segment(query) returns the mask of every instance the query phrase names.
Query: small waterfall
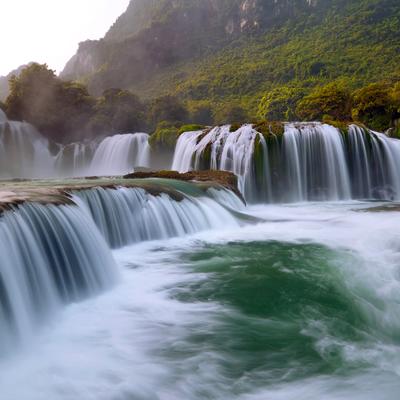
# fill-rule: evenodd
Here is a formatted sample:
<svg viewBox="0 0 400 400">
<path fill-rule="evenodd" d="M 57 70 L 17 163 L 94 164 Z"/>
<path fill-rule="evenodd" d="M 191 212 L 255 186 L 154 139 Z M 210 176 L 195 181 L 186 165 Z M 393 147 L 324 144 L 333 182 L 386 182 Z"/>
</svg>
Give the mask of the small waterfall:
<svg viewBox="0 0 400 400">
<path fill-rule="evenodd" d="M 11 211 L 4 212 L 0 220 L 0 356 L 16 344 L 28 340 L 41 321 L 53 313 L 63 304 L 77 301 L 100 292 L 114 283 L 116 279 L 116 271 L 113 258 L 106 244 L 90 218 L 76 206 L 41 205 L 32 203 L 26 203 Z"/>
<path fill-rule="evenodd" d="M 64 146 L 60 146 L 58 153 L 55 158 L 55 170 L 58 177 L 64 177 L 83 176 L 90 175 L 89 170 L 89 166 L 98 146 L 97 141 L 90 141 L 92 142 L 78 143 L 72 143 Z"/>
<path fill-rule="evenodd" d="M 266 149 L 266 143 L 264 137 L 253 129 L 251 125 L 245 125 L 233 132 L 230 132 L 230 126 L 217 127 L 204 134 L 201 132 L 186 132 L 179 138 L 174 157 L 172 169 L 181 172 L 186 172 L 191 170 L 208 169 L 217 169 L 230 171 L 237 175 L 239 179 L 238 184 L 241 191 L 247 199 L 252 200 L 258 197 L 259 189 L 255 184 L 256 178 L 254 160 L 255 143 Z M 265 186 L 262 190 L 269 186 L 268 176 L 264 175 Z"/>
<path fill-rule="evenodd" d="M 174 199 L 169 194 L 163 193 L 153 195 L 141 188 L 121 188 L 115 190 L 99 188 L 76 192 L 75 201 L 89 213 L 112 248 L 118 248 L 131 243 L 150 240 L 163 239 L 195 233 L 204 230 L 229 226 L 239 226 L 238 222 L 226 208 L 229 204 L 233 209 L 241 201 L 231 192 L 223 191 L 221 205 L 215 199 L 217 195 L 212 193 L 209 198 L 206 194 L 199 198 L 187 195 L 180 191 L 173 192 Z"/>
<path fill-rule="evenodd" d="M 91 175 L 122 175 L 133 171 L 135 167 L 148 167 L 150 150 L 148 142 L 149 135 L 142 133 L 137 133 L 135 134 L 130 134 L 116 135 L 108 137 L 101 142 L 98 147 L 91 162 L 89 170 Z"/>
<path fill-rule="evenodd" d="M 0 178 L 4 179 L 11 178 L 39 178 L 46 177 L 53 168 L 53 164 L 52 157 L 49 150 L 49 142 L 43 137 L 39 133 L 32 125 L 22 122 L 9 121 L 0 119 Z"/>
<path fill-rule="evenodd" d="M 0 109 L 0 123 L 3 123 L 7 121 L 7 117 L 5 113 Z"/>
<path fill-rule="evenodd" d="M 283 167 L 282 182 L 283 186 L 281 196 L 287 201 L 330 200 L 351 199 L 350 183 L 343 137 L 337 129 L 328 125 L 302 125 L 298 127 L 291 125 L 287 125 L 282 141 L 282 161 Z"/>
<path fill-rule="evenodd" d="M 220 169 L 230 171 L 239 176 L 240 189 L 249 202 L 287 202 L 362 199 L 400 200 L 400 140 L 392 139 L 381 133 L 370 131 L 354 125 L 349 126 L 348 132 L 344 133 L 332 126 L 315 123 L 298 123 L 286 124 L 284 133 L 280 136 L 269 135 L 265 136 L 248 124 L 232 133 L 229 126 L 215 128 L 208 132 L 186 132 L 179 138 L 176 149 L 172 168 L 181 172 L 185 172 L 194 169 Z"/>
<path fill-rule="evenodd" d="M 97 175 L 122 175 L 133 171 L 136 166 L 149 167 L 149 154 L 148 135 L 143 133 L 118 135 L 107 137 L 101 141 L 95 140 L 87 142 L 67 144 L 63 146 L 50 142 L 45 138 L 31 125 L 27 123 L 7 120 L 3 111 L 0 115 L 0 178 L 4 179 L 21 178 L 52 178 Z"/>
</svg>

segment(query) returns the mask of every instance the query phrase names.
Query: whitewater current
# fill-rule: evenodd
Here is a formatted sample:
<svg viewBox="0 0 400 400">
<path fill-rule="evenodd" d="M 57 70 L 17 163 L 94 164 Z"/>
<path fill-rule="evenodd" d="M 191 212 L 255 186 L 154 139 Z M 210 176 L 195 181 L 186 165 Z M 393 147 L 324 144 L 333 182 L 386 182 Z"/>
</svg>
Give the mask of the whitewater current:
<svg viewBox="0 0 400 400">
<path fill-rule="evenodd" d="M 258 222 L 244 223 L 235 222 L 236 217 L 227 217 L 204 231 L 174 238 L 162 238 L 129 245 L 113 251 L 119 282 L 115 287 L 99 296 L 66 306 L 18 351 L 0 360 L 1 398 L 5 400 L 80 399 L 86 400 L 133 399 L 311 399 L 397 399 L 400 386 L 400 321 L 398 304 L 400 300 L 400 254 L 397 212 L 390 203 L 340 202 L 241 207 L 240 212 L 258 218 Z"/>
<path fill-rule="evenodd" d="M 283 136 L 263 135 L 247 124 L 232 132 L 230 125 L 182 135 L 177 144 L 172 168 L 182 172 L 194 169 L 222 169 L 236 173 L 240 190 L 250 205 L 226 189 L 170 180 L 146 180 L 144 187 L 98 187 L 90 179 L 92 189 L 70 191 L 65 205 L 16 204 L 0 214 L 0 396 L 2 400 L 201 400 L 205 399 L 270 400 L 397 400 L 400 387 L 400 236 L 398 229 L 400 189 L 400 141 L 352 125 L 346 134 L 331 126 L 318 124 L 286 124 Z M 98 141 L 61 146 L 48 143 L 30 124 L 9 121 L 0 113 L 0 178 L 34 178 L 51 176 L 123 174 L 138 166 L 150 166 L 150 152 L 147 134 L 118 135 Z"/>
</svg>

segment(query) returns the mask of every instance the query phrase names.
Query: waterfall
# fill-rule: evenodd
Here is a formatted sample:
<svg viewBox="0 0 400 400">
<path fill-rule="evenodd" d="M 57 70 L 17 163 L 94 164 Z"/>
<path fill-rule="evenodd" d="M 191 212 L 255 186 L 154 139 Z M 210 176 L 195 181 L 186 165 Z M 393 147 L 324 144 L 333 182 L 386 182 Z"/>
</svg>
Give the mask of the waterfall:
<svg viewBox="0 0 400 400">
<path fill-rule="evenodd" d="M 2 120 L 0 118 L 0 178 L 39 178 L 46 177 L 53 168 L 52 157 L 49 150 L 49 142 L 43 137 L 39 133 L 33 126 L 28 123 Z"/>
<path fill-rule="evenodd" d="M 173 162 L 172 169 L 181 172 L 186 172 L 191 170 L 208 169 L 219 169 L 233 172 L 239 178 L 238 183 L 239 189 L 249 200 L 257 198 L 259 190 L 254 183 L 256 179 L 254 164 L 254 153 L 256 141 L 261 146 L 266 147 L 265 139 L 262 135 L 254 130 L 251 125 L 245 125 L 234 132 L 230 132 L 230 126 L 216 127 L 208 132 L 185 132 L 179 139 L 177 144 Z M 265 179 L 265 186 L 269 187 L 268 179 Z"/>
<path fill-rule="evenodd" d="M 5 113 L 0 109 L 0 123 L 6 122 L 7 121 L 7 117 Z"/>
<path fill-rule="evenodd" d="M 148 142 L 149 136 L 143 132 L 134 134 L 114 135 L 103 140 L 98 147 L 91 162 L 89 170 L 92 175 L 122 175 L 133 171 L 135 166 L 148 167 L 150 150 Z"/>
<path fill-rule="evenodd" d="M 232 133 L 229 126 L 217 127 L 207 132 L 188 132 L 181 135 L 177 144 L 172 168 L 181 172 L 185 172 L 194 169 L 218 169 L 230 171 L 238 175 L 240 188 L 246 199 L 252 202 L 290 202 L 359 199 L 376 199 L 387 200 L 400 199 L 400 140 L 390 138 L 383 134 L 351 125 L 346 133 L 330 125 L 315 123 L 286 124 L 284 132 L 281 136 L 260 134 L 250 125 L 245 125 Z"/>
<path fill-rule="evenodd" d="M 41 205 L 33 203 L 26 203 L 10 211 L 4 212 L 0 220 L 0 355 L 8 352 L 16 343 L 27 341 L 40 323 L 59 308 L 63 304 L 77 301 L 100 292 L 114 283 L 116 276 L 114 261 L 106 244 L 90 218 L 76 206 Z"/>
<path fill-rule="evenodd" d="M 136 166 L 149 167 L 149 154 L 148 135 L 143 133 L 117 135 L 108 137 L 100 141 L 96 140 L 79 143 L 60 145 L 50 142 L 45 138 L 31 125 L 27 123 L 14 121 L 7 121 L 5 114 L 1 112 L 0 117 L 0 178 L 4 179 L 17 178 L 52 178 L 97 175 L 120 175 L 132 172 Z"/>
<path fill-rule="evenodd" d="M 163 239 L 190 234 L 204 230 L 222 227 L 239 226 L 238 220 L 225 208 L 233 208 L 242 203 L 232 192 L 221 190 L 220 204 L 216 199 L 218 195 L 213 193 L 199 197 L 190 196 L 180 191 L 173 193 L 174 198 L 165 193 L 154 195 L 140 188 L 121 188 L 116 190 L 99 188 L 76 192 L 75 200 L 93 219 L 105 238 L 112 248 L 118 248 L 131 243 L 150 240 Z"/>
</svg>

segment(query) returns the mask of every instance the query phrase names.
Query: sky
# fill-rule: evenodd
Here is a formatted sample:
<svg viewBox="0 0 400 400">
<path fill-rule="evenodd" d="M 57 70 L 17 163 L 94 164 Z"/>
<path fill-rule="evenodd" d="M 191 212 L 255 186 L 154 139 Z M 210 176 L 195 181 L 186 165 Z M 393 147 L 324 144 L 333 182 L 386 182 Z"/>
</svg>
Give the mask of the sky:
<svg viewBox="0 0 400 400">
<path fill-rule="evenodd" d="M 22 65 L 34 61 L 48 64 L 50 68 L 60 72 L 68 61 L 75 53 L 78 47 L 78 43 L 87 39 L 98 39 L 104 36 L 109 28 L 128 6 L 129 0 L 0 0 L 0 76 L 5 75 Z"/>
</svg>

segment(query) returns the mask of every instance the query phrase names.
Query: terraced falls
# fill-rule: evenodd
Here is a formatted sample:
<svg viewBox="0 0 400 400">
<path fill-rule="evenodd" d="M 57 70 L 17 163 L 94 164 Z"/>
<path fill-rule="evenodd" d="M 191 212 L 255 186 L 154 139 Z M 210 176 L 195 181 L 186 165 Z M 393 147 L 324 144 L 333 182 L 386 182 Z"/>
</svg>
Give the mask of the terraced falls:
<svg viewBox="0 0 400 400">
<path fill-rule="evenodd" d="M 400 141 L 355 125 L 341 130 L 324 124 L 285 124 L 280 131 L 247 125 L 241 127 L 223 126 L 182 134 L 177 141 L 174 154 L 165 154 L 165 170 L 153 171 L 157 156 L 144 133 L 121 134 L 92 142 L 61 145 L 48 142 L 28 123 L 8 121 L 0 114 L 0 270 L 0 383 L 2 400 L 173 400 L 177 399 L 304 400 L 314 399 L 397 400 L 400 389 Z"/>
</svg>

